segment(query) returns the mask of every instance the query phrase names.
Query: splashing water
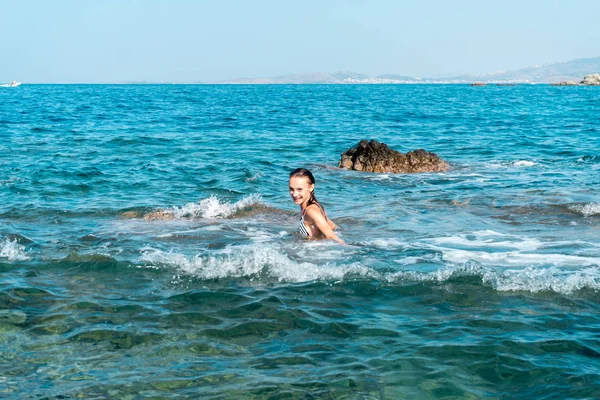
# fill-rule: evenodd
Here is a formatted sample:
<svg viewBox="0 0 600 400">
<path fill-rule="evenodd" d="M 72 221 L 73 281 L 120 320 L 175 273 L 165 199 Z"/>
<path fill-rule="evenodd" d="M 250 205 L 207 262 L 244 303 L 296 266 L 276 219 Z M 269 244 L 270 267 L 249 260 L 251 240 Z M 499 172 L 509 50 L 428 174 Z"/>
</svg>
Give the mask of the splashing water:
<svg viewBox="0 0 600 400">
<path fill-rule="evenodd" d="M 30 259 L 25 250 L 25 246 L 21 245 L 15 240 L 14 241 L 6 238 L 0 243 L 0 259 L 3 258 L 9 261 L 25 261 Z"/>
</svg>

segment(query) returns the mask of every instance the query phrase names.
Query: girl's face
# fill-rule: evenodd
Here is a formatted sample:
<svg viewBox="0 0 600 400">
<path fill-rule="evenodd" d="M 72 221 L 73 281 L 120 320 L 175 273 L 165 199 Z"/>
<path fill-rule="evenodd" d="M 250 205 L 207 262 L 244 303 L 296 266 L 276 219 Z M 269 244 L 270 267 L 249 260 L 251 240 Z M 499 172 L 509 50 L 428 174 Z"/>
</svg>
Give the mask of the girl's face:
<svg viewBox="0 0 600 400">
<path fill-rule="evenodd" d="M 310 198 L 312 193 L 314 189 L 314 184 L 311 184 L 308 178 L 302 177 L 291 177 L 289 181 L 289 193 L 295 204 L 301 205 L 307 203 Z"/>
</svg>

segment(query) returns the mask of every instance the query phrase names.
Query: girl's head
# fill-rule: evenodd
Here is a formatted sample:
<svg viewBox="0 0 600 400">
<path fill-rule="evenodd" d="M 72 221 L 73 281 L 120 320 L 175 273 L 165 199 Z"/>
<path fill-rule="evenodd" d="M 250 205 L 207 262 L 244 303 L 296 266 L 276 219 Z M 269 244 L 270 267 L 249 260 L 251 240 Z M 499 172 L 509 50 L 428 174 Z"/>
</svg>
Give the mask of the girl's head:
<svg viewBox="0 0 600 400">
<path fill-rule="evenodd" d="M 289 184 L 289 192 L 295 204 L 307 206 L 314 203 L 319 204 L 314 194 L 315 182 L 313 174 L 308 170 L 304 168 L 299 168 L 294 170 L 290 173 Z"/>
</svg>

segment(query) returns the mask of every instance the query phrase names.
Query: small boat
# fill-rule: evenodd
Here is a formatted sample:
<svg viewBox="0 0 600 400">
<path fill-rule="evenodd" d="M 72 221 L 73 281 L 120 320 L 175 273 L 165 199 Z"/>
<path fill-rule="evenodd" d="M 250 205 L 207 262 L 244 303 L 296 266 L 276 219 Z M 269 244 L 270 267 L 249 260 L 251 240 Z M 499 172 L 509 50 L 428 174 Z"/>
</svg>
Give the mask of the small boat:
<svg viewBox="0 0 600 400">
<path fill-rule="evenodd" d="M 13 81 L 11 83 L 7 84 L 0 84 L 0 87 L 16 87 L 21 85 L 21 82 Z"/>
</svg>

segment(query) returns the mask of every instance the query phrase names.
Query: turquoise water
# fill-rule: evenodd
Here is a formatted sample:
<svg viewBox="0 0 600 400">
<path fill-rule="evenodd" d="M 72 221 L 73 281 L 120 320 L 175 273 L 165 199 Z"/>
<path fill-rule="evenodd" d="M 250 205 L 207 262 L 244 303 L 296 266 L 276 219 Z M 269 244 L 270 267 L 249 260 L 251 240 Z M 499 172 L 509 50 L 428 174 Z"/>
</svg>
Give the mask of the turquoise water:
<svg viewBox="0 0 600 400">
<path fill-rule="evenodd" d="M 137 399 L 152 398 L 279 399 L 592 399 L 600 397 L 600 93 L 595 87 L 418 85 L 364 86 L 25 85 L 0 91 L 0 398 L 36 398 Z M 362 139 L 377 139 L 403 152 L 422 147 L 447 160 L 453 168 L 447 173 L 402 175 L 360 173 L 335 169 L 341 153 Z M 299 215 L 287 192 L 287 175 L 295 167 L 311 168 L 317 180 L 316 192 L 348 246 L 322 241 L 306 241 L 294 234 Z M 161 209 L 170 220 L 146 218 Z"/>
</svg>

